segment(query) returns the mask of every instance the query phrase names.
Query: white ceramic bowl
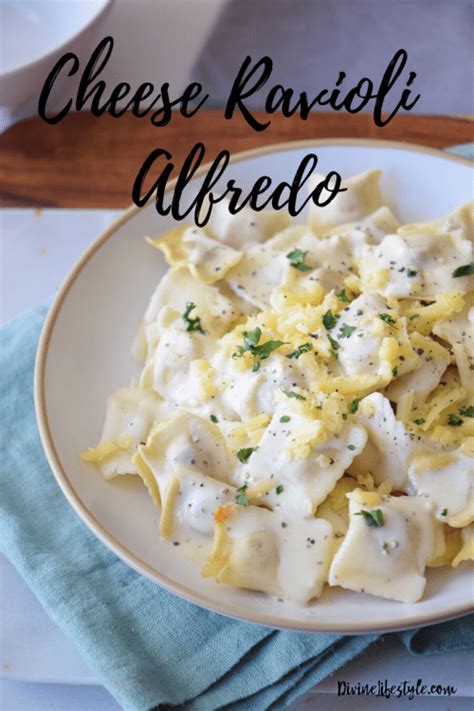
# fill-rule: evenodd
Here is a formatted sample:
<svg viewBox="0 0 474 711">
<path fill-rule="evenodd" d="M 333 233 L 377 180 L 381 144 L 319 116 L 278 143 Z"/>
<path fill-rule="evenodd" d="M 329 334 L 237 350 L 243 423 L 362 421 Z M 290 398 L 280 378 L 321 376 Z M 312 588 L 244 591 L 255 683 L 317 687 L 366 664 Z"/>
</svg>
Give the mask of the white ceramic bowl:
<svg viewBox="0 0 474 711">
<path fill-rule="evenodd" d="M 0 7 L 1 40 L 0 47 L 0 106 L 9 109 L 17 108 L 37 91 L 44 81 L 48 71 L 65 50 L 77 52 L 83 48 L 85 35 L 104 13 L 112 0 L 2 0 Z"/>
<path fill-rule="evenodd" d="M 79 459 L 79 453 L 99 439 L 107 396 L 115 388 L 126 383 L 139 372 L 130 355 L 130 346 L 151 292 L 167 268 L 159 252 L 146 246 L 143 235 L 160 233 L 172 227 L 172 219 L 157 216 L 153 203 L 141 209 L 129 208 L 89 249 L 72 270 L 60 290 L 46 320 L 37 355 L 35 395 L 38 422 L 45 451 L 58 483 L 76 512 L 99 539 L 135 570 L 176 594 L 201 605 L 226 614 L 272 626 L 304 630 L 351 633 L 399 629 L 428 624 L 466 613 L 472 604 L 473 581 L 466 563 L 455 569 L 430 569 L 424 599 L 414 606 L 327 587 L 320 599 L 305 609 L 257 593 L 228 587 L 201 578 L 199 569 L 180 559 L 158 536 L 159 514 L 142 484 L 131 476 L 108 482 Z M 433 218 L 449 212 L 471 196 L 472 168 L 467 162 L 433 150 L 391 142 L 341 140 L 280 145 L 236 155 L 228 174 L 247 190 L 258 176 L 266 174 L 276 181 L 289 179 L 303 156 L 312 149 L 318 154 L 320 173 L 334 169 L 347 176 L 375 167 L 383 169 L 382 190 L 402 222 Z M 192 182 L 192 191 L 198 190 L 203 173 Z"/>
</svg>

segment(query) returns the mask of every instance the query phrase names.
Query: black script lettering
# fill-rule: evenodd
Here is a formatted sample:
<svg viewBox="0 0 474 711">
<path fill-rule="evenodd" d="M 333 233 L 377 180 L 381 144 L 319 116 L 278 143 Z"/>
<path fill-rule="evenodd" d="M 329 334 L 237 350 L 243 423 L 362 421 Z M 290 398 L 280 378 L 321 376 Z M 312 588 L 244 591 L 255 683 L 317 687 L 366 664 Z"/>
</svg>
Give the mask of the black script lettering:
<svg viewBox="0 0 474 711">
<path fill-rule="evenodd" d="M 229 201 L 229 213 L 234 214 L 245 207 L 252 201 L 253 209 L 257 212 L 264 209 L 265 202 L 260 205 L 258 203 L 258 197 L 262 194 L 266 192 L 271 185 L 271 178 L 268 176 L 260 176 L 255 182 L 251 193 L 245 197 L 238 206 L 238 201 L 241 196 L 241 190 L 235 186 L 235 182 L 233 179 L 229 180 L 227 185 Z"/>
<path fill-rule="evenodd" d="M 296 95 L 292 88 L 276 84 L 268 90 L 264 103 L 265 112 L 270 115 L 278 111 L 287 118 L 297 113 L 302 120 L 306 120 L 315 106 L 328 106 L 335 111 L 344 110 L 352 114 L 358 113 L 367 107 L 368 103 L 373 101 L 373 119 L 375 124 L 380 127 L 387 125 L 401 109 L 409 111 L 414 107 L 420 98 L 419 94 L 413 98 L 410 87 L 416 76 L 416 72 L 410 72 L 404 89 L 393 111 L 384 119 L 382 115 L 384 104 L 389 94 L 393 94 L 407 63 L 408 57 L 406 50 L 400 49 L 394 55 L 383 74 L 379 87 L 375 89 L 374 82 L 368 77 L 363 77 L 352 87 L 342 91 L 342 85 L 346 77 L 345 73 L 341 71 L 332 90 L 327 88 L 320 90 L 310 99 L 306 90 Z M 252 65 L 252 59 L 248 55 L 239 69 L 226 103 L 225 117 L 231 120 L 236 109 L 240 111 L 249 126 L 256 131 L 264 131 L 272 121 L 259 121 L 244 102 L 263 87 L 271 76 L 273 65 L 271 58 L 265 56 Z"/>
<path fill-rule="evenodd" d="M 102 80 L 98 81 L 95 85 L 89 88 L 89 86 L 103 70 L 107 64 L 113 50 L 114 44 L 114 39 L 109 36 L 102 39 L 92 54 L 81 77 L 76 98 L 76 110 L 79 111 L 83 108 L 88 99 L 92 96 L 91 113 L 97 116 L 102 115 L 107 109 L 107 104 L 100 106 L 100 100 L 107 84 Z M 126 93 L 128 93 L 130 86 L 127 84 L 128 89 Z"/>
<path fill-rule="evenodd" d="M 349 91 L 344 101 L 344 107 L 348 113 L 357 113 L 361 111 L 373 97 L 373 84 L 371 80 L 365 77 L 360 80 L 357 85 Z M 358 98 L 362 100 L 355 106 L 353 106 L 353 101 Z M 361 93 L 365 84 L 365 92 Z"/>
<path fill-rule="evenodd" d="M 235 79 L 226 103 L 225 111 L 224 115 L 227 120 L 233 117 L 235 109 L 238 107 L 250 127 L 259 132 L 265 130 L 272 122 L 260 123 L 246 106 L 243 100 L 249 98 L 265 84 L 272 73 L 273 65 L 271 58 L 267 56 L 263 57 L 247 72 L 252 61 L 249 55 L 244 60 Z M 249 81 L 260 68 L 262 68 L 260 75 L 252 86 L 245 90 Z"/>
<path fill-rule="evenodd" d="M 46 122 L 53 125 L 59 122 L 69 112 L 72 102 L 71 98 L 62 109 L 54 115 L 50 116 L 47 115 L 47 106 L 51 91 L 58 76 L 67 63 L 72 62 L 72 66 L 68 72 L 68 76 L 71 76 L 77 72 L 79 68 L 79 61 L 77 57 L 74 53 L 65 53 L 54 66 L 47 78 L 40 93 L 38 105 L 38 115 Z"/>
<path fill-rule="evenodd" d="M 406 89 L 403 91 L 401 99 L 389 116 L 384 120 L 382 116 L 384 101 L 405 67 L 408 57 L 406 50 L 400 48 L 395 54 L 388 66 L 382 78 L 376 99 L 373 114 L 375 124 L 380 127 L 387 125 L 397 113 L 401 107 L 408 111 L 414 107 L 420 98 L 419 93 L 409 105 L 407 102 L 411 91 Z M 416 72 L 410 72 L 409 78 L 406 86 L 410 86 L 416 76 Z"/>
<path fill-rule="evenodd" d="M 172 109 L 179 106 L 180 113 L 188 119 L 197 113 L 209 97 L 206 93 L 195 105 L 191 103 L 202 93 L 202 85 L 192 81 L 178 98 L 171 98 L 168 83 L 162 83 L 161 92 L 155 93 L 155 86 L 149 82 L 144 82 L 135 89 L 128 102 L 120 107 L 119 104 L 132 93 L 131 85 L 126 82 L 118 82 L 106 98 L 107 86 L 105 81 L 99 78 L 111 58 L 115 42 L 110 35 L 101 40 L 93 52 L 82 73 L 75 99 L 75 107 L 78 112 L 84 109 L 90 100 L 90 113 L 98 118 L 106 112 L 117 119 L 130 109 L 135 116 L 141 118 L 146 115 L 157 105 L 159 106 L 150 117 L 151 123 L 156 126 L 166 126 L 172 118 Z M 40 94 L 38 112 L 41 118 L 51 124 L 57 123 L 69 113 L 74 99 L 69 99 L 61 110 L 54 115 L 48 116 L 47 109 L 52 89 L 58 76 L 68 63 L 73 62 L 67 76 L 75 75 L 80 68 L 79 58 L 73 53 L 67 53 L 57 61 L 46 80 Z M 146 107 L 142 104 L 154 94 L 155 95 Z"/>
<path fill-rule="evenodd" d="M 192 117 L 201 107 L 210 95 L 206 94 L 198 104 L 194 108 L 189 108 L 189 104 L 194 98 L 198 96 L 202 89 L 202 85 L 196 82 L 191 82 L 186 88 L 181 96 L 174 100 L 171 100 L 169 94 L 169 84 L 165 82 L 162 86 L 162 99 L 163 105 L 151 117 L 151 123 L 156 126 L 167 126 L 172 116 L 172 108 L 180 104 L 180 111 L 183 116 L 187 118 Z"/>
<path fill-rule="evenodd" d="M 175 220 L 180 221 L 194 211 L 194 223 L 200 227 L 204 227 L 210 219 L 213 205 L 226 197 L 229 201 L 229 211 L 234 215 L 247 206 L 256 211 L 262 211 L 267 205 L 276 210 L 287 207 L 290 215 L 294 217 L 299 214 L 311 199 L 315 205 L 325 206 L 338 194 L 347 189 L 341 187 L 342 177 L 334 171 L 318 182 L 311 194 L 298 202 L 298 197 L 316 167 L 318 160 L 316 154 L 309 154 L 304 157 L 297 168 L 291 182 L 283 181 L 276 185 L 265 201 L 259 201 L 260 197 L 272 187 L 272 179 L 268 176 L 262 176 L 256 179 L 247 196 L 242 197 L 243 190 L 235 184 L 235 179 L 229 179 L 219 195 L 214 195 L 213 190 L 216 184 L 223 176 L 229 164 L 230 156 L 228 150 L 222 150 L 208 166 L 197 194 L 185 206 L 189 183 L 197 173 L 205 155 L 205 146 L 198 142 L 191 150 L 180 168 L 174 186 L 170 204 L 165 206 L 165 195 L 174 167 L 171 154 L 162 149 L 155 149 L 145 160 L 134 182 L 131 195 L 134 203 L 141 207 L 155 194 L 155 208 L 160 215 L 171 214 Z M 156 161 L 163 156 L 168 161 L 149 190 L 145 190 L 144 183 L 150 170 Z M 322 199 L 324 189 L 328 194 Z M 288 197 L 282 197 L 286 191 Z"/>
<path fill-rule="evenodd" d="M 160 214 L 164 215 L 168 214 L 171 208 L 164 208 L 164 199 L 168 181 L 175 165 L 171 161 L 172 155 L 163 149 L 158 148 L 153 150 L 145 160 L 135 179 L 132 190 L 132 198 L 134 203 L 139 207 L 144 207 L 155 191 L 157 204 L 159 203 L 161 207 Z M 168 161 L 161 173 L 150 189 L 144 194 L 142 194 L 143 188 L 143 184 L 151 168 L 160 156 L 165 156 Z"/>
</svg>

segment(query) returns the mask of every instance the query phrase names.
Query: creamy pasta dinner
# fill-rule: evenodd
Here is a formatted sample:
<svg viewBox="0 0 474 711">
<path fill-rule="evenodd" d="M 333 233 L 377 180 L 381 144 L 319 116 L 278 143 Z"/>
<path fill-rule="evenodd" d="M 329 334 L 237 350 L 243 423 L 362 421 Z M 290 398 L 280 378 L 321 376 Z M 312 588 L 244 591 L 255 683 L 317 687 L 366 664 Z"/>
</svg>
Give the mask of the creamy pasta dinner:
<svg viewBox="0 0 474 711">
<path fill-rule="evenodd" d="M 133 347 L 134 356 L 144 364 L 140 379 L 110 395 L 100 444 L 81 454 L 83 461 L 96 463 L 105 479 L 131 473 L 142 480 L 160 514 L 159 533 L 179 555 L 201 567 L 202 575 L 223 584 L 263 592 L 304 605 L 320 596 L 326 584 L 412 604 L 424 595 L 427 567 L 455 566 L 474 557 L 474 267 L 473 256 L 474 200 L 433 221 L 401 225 L 380 194 L 380 171 L 371 170 L 344 181 L 342 191 L 325 207 L 310 206 L 308 224 L 296 224 L 281 212 L 243 210 L 231 216 L 224 199 L 216 205 L 206 229 L 182 225 L 148 242 L 163 253 L 169 267 L 152 296 Z"/>
</svg>

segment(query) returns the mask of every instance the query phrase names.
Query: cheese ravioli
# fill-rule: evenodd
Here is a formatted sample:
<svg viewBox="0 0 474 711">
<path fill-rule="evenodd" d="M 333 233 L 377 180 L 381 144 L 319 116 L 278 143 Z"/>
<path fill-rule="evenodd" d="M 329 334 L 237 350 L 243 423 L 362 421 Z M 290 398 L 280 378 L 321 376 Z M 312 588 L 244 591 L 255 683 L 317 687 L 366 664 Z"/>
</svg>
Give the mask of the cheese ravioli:
<svg viewBox="0 0 474 711">
<path fill-rule="evenodd" d="M 309 205 L 307 224 L 294 222 L 284 211 L 254 211 L 247 207 L 232 215 L 226 197 L 216 196 L 206 228 L 181 225 L 147 242 L 162 252 L 170 268 L 153 292 L 133 345 L 133 355 L 143 365 L 138 382 L 115 391 L 108 400 L 103 431 L 97 445 L 83 452 L 81 458 L 119 486 L 124 474 L 134 474 L 138 486 L 144 485 L 154 506 L 157 534 L 212 582 L 261 592 L 304 606 L 318 599 L 327 585 L 412 604 L 423 598 L 427 568 L 466 565 L 473 559 L 474 493 L 474 269 L 473 254 L 474 200 L 447 215 L 427 222 L 400 224 L 395 211 L 382 195 L 380 170 L 370 170 L 343 180 L 343 191 L 325 206 Z"/>
</svg>

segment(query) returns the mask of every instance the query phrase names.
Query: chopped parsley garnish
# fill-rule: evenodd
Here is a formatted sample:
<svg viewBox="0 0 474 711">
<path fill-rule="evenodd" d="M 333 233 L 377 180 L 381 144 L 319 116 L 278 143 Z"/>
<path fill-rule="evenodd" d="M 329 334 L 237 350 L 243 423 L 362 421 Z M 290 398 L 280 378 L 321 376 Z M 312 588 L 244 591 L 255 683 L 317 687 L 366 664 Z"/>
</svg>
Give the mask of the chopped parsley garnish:
<svg viewBox="0 0 474 711">
<path fill-rule="evenodd" d="M 393 377 L 397 377 L 398 375 L 398 369 L 397 367 L 393 367 L 392 369 L 392 373 Z"/>
<path fill-rule="evenodd" d="M 344 323 L 340 328 L 339 331 L 339 338 L 349 338 L 352 334 L 356 327 L 352 327 Z"/>
<path fill-rule="evenodd" d="M 463 265 L 454 269 L 451 276 L 455 278 L 468 276 L 474 274 L 474 261 L 469 264 Z"/>
<path fill-rule="evenodd" d="M 336 324 L 339 317 L 336 314 L 335 316 L 330 308 L 322 317 L 322 322 L 326 330 L 331 330 Z"/>
<path fill-rule="evenodd" d="M 348 413 L 343 413 L 342 415 L 342 419 L 345 420 L 347 420 L 348 416 Z"/>
<path fill-rule="evenodd" d="M 474 406 L 471 406 L 467 407 L 463 407 L 459 408 L 459 411 L 460 415 L 471 418 L 474 418 Z"/>
<path fill-rule="evenodd" d="M 296 347 L 298 348 L 286 356 L 291 359 L 293 358 L 297 359 L 304 353 L 308 352 L 312 350 L 312 344 L 308 342 Z"/>
<path fill-rule="evenodd" d="M 185 310 L 182 317 L 187 326 L 186 327 L 186 332 L 199 332 L 205 335 L 205 332 L 201 325 L 201 321 L 200 317 L 190 318 L 190 314 L 192 310 L 196 308 L 196 304 L 192 302 L 187 302 Z"/>
<path fill-rule="evenodd" d="M 283 393 L 289 398 L 293 398 L 299 400 L 306 400 L 306 398 L 298 393 L 294 391 L 288 390 L 283 390 Z"/>
<path fill-rule="evenodd" d="M 407 276 L 411 278 L 415 277 L 418 273 L 418 271 L 410 269 L 407 269 Z"/>
<path fill-rule="evenodd" d="M 423 418 L 417 418 L 419 419 L 415 419 L 414 422 L 417 425 L 421 425 L 425 423 L 425 419 Z"/>
<path fill-rule="evenodd" d="M 297 248 L 295 248 L 285 256 L 290 260 L 290 266 L 302 272 L 306 272 L 314 268 L 304 263 L 308 250 L 304 251 Z"/>
<path fill-rule="evenodd" d="M 246 493 L 247 489 L 247 485 L 244 485 L 237 489 L 236 502 L 241 505 L 246 506 L 248 506 L 249 502 Z"/>
<path fill-rule="evenodd" d="M 284 486 L 280 484 L 276 488 L 276 494 L 279 495 L 284 492 Z"/>
<path fill-rule="evenodd" d="M 359 405 L 359 399 L 353 399 L 349 406 L 349 412 L 350 414 L 354 414 L 358 411 Z"/>
<path fill-rule="evenodd" d="M 291 420 L 290 416 L 286 415 L 282 416 L 279 421 L 281 422 L 279 423 L 287 423 Z"/>
<path fill-rule="evenodd" d="M 457 415 L 453 414 L 448 414 L 448 416 L 447 420 L 449 425 L 454 426 L 460 426 L 464 423 L 463 422 L 462 418 Z"/>
<path fill-rule="evenodd" d="M 377 510 L 369 511 L 362 510 L 354 515 L 362 515 L 366 524 L 371 527 L 380 527 L 384 525 L 383 513 L 381 509 L 375 509 Z"/>
<path fill-rule="evenodd" d="M 379 318 L 386 323 L 392 325 L 396 324 L 396 320 L 392 318 L 389 314 L 385 313 L 380 313 L 382 314 L 378 314 Z"/>
<path fill-rule="evenodd" d="M 214 423 L 218 423 L 218 420 L 217 416 L 216 416 L 212 414 L 211 416 L 210 414 L 210 420 Z"/>
<path fill-rule="evenodd" d="M 446 517 L 448 513 L 448 509 L 446 508 L 444 508 L 441 512 L 441 516 Z"/>
<path fill-rule="evenodd" d="M 345 303 L 350 303 L 351 300 L 349 298 L 346 293 L 345 289 L 343 289 L 336 295 L 339 300 Z"/>
<path fill-rule="evenodd" d="M 250 457 L 252 453 L 257 449 L 255 448 L 250 447 L 248 448 L 244 448 L 240 449 L 237 453 L 237 457 L 241 463 L 246 463 Z"/>
<path fill-rule="evenodd" d="M 340 347 L 340 344 L 328 333 L 326 334 L 331 346 L 331 353 L 336 360 L 338 359 L 338 355 L 337 351 Z"/>
<path fill-rule="evenodd" d="M 233 359 L 242 357 L 247 351 L 254 357 L 254 361 L 252 369 L 255 372 L 259 370 L 262 361 L 268 358 L 274 350 L 285 344 L 285 342 L 278 340 L 270 340 L 264 343 L 260 344 L 259 343 L 262 333 L 261 329 L 258 327 L 251 331 L 243 331 L 244 345 L 237 346 L 237 351 L 232 354 Z"/>
<path fill-rule="evenodd" d="M 420 317 L 420 315 L 416 313 L 412 315 L 409 318 L 410 321 L 412 321 Z"/>
<path fill-rule="evenodd" d="M 382 547 L 384 552 L 388 552 L 389 550 L 389 544 L 387 542 L 383 542 L 383 543 Z"/>
<path fill-rule="evenodd" d="M 354 451 L 356 448 L 353 444 L 349 444 L 347 447 L 350 451 Z"/>
</svg>

